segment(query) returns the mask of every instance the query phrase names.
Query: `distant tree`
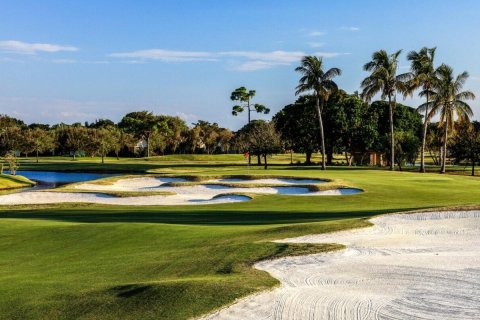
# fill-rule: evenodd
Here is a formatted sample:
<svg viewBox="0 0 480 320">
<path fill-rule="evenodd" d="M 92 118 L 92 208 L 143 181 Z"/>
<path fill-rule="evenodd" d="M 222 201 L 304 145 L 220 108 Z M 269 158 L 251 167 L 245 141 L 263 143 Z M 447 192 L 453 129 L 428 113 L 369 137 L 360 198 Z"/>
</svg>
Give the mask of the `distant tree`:
<svg viewBox="0 0 480 320">
<path fill-rule="evenodd" d="M 224 128 L 220 128 L 217 123 L 211 123 L 207 121 L 199 120 L 194 125 L 192 134 L 197 148 L 200 145 L 204 147 L 207 154 L 213 153 L 216 148 L 220 134 L 218 133 Z"/>
<path fill-rule="evenodd" d="M 341 70 L 338 68 L 332 68 L 324 72 L 323 61 L 322 59 L 314 56 L 304 56 L 301 61 L 301 65 L 294 70 L 300 72 L 302 76 L 299 81 L 299 85 L 296 88 L 296 95 L 307 92 L 314 92 L 317 115 L 319 123 L 320 137 L 320 144 L 322 152 L 322 170 L 326 170 L 326 155 L 324 133 L 324 127 L 322 117 L 322 113 L 324 106 L 328 101 L 329 97 L 338 89 L 337 84 L 332 79 L 337 76 L 341 75 Z"/>
<path fill-rule="evenodd" d="M 428 132 L 426 142 L 426 150 L 429 154 L 434 164 L 438 166 L 442 163 L 441 158 L 443 146 L 443 137 L 442 130 L 437 122 L 432 123 L 431 121 L 428 125 Z"/>
<path fill-rule="evenodd" d="M 398 57 L 402 50 L 397 51 L 392 54 L 388 54 L 384 49 L 373 53 L 372 60 L 364 65 L 363 69 L 372 73 L 362 81 L 361 86 L 363 90 L 361 95 L 368 103 L 377 93 L 381 93 L 382 100 L 388 99 L 389 109 L 390 137 L 390 169 L 394 171 L 395 159 L 394 152 L 395 148 L 394 127 L 394 115 L 396 104 L 396 99 L 397 93 L 404 93 L 406 90 L 406 86 L 405 82 L 409 79 L 409 75 L 404 74 L 400 75 L 397 75 L 398 63 Z"/>
<path fill-rule="evenodd" d="M 306 153 L 305 164 L 311 164 L 311 160 L 312 154 L 320 149 L 319 144 L 319 130 L 317 116 L 315 108 L 315 98 L 311 96 L 300 96 L 294 104 L 287 105 L 272 118 L 277 130 L 280 134 L 282 139 L 288 147 L 296 152 Z"/>
<path fill-rule="evenodd" d="M 395 132 L 397 138 L 395 142 L 396 143 L 395 150 L 395 159 L 400 171 L 402 170 L 402 166 L 407 163 L 414 164 L 417 158 L 420 145 L 420 141 L 418 137 L 412 131 L 404 132 L 406 131 Z"/>
<path fill-rule="evenodd" d="M 111 120 L 107 119 L 98 119 L 94 121 L 96 122 L 90 124 L 86 123 L 86 127 L 98 129 L 103 128 L 108 128 L 115 127 L 115 123 Z"/>
<path fill-rule="evenodd" d="M 19 167 L 18 162 L 16 155 L 14 151 L 9 151 L 5 154 L 4 158 L 5 162 L 7 162 L 9 170 L 11 175 L 15 176 L 17 171 Z"/>
<path fill-rule="evenodd" d="M 95 143 L 91 143 L 96 147 L 95 153 L 101 155 L 101 163 L 104 164 L 105 158 L 109 153 L 115 149 L 115 138 L 116 140 L 115 127 L 113 126 L 107 126 L 105 127 L 101 127 L 97 129 L 90 129 L 92 138 L 92 141 L 95 141 Z"/>
<path fill-rule="evenodd" d="M 470 123 L 467 121 L 459 121 L 456 125 L 455 133 L 451 140 L 450 145 L 451 152 L 457 163 L 461 162 L 463 160 L 469 160 L 471 167 L 471 176 L 475 176 L 475 164 L 480 161 L 480 123 L 476 121 Z"/>
<path fill-rule="evenodd" d="M 252 104 L 251 101 L 256 94 L 256 90 L 248 90 L 243 86 L 234 90 L 231 94 L 230 99 L 233 101 L 237 101 L 241 103 L 232 107 L 232 115 L 236 116 L 246 110 L 248 115 L 248 124 L 252 123 L 251 122 L 251 112 L 254 111 L 258 113 L 268 114 L 271 110 L 265 106 L 261 104 Z M 251 158 L 249 154 L 249 165 L 251 162 Z"/>
<path fill-rule="evenodd" d="M 132 134 L 140 139 L 145 139 L 147 145 L 147 149 L 146 156 L 149 157 L 151 153 L 151 149 L 150 140 L 153 135 L 159 130 L 160 123 L 158 118 L 154 116 L 152 112 L 144 111 L 135 112 L 129 113 L 123 117 L 118 126 L 126 132 Z"/>
<path fill-rule="evenodd" d="M 163 115 L 159 117 L 159 121 L 165 124 L 163 134 L 165 139 L 166 147 L 170 152 L 175 153 L 180 145 L 186 141 L 188 131 L 188 127 L 184 120 L 177 116 L 169 116 Z"/>
<path fill-rule="evenodd" d="M 420 172 L 425 172 L 425 154 L 427 130 L 430 119 L 428 115 L 429 113 L 429 105 L 432 87 L 436 79 L 434 63 L 434 60 L 436 48 L 428 48 L 424 47 L 419 51 L 410 51 L 406 58 L 411 62 L 410 80 L 407 84 L 407 93 L 411 93 L 417 89 L 421 88 L 419 95 L 422 97 L 426 97 L 426 105 L 424 109 L 424 116 L 422 138 Z"/>
<path fill-rule="evenodd" d="M 434 82 L 432 90 L 432 102 L 420 106 L 421 111 L 428 106 L 431 110 L 429 114 L 430 118 L 437 114 L 440 114 L 440 123 L 444 129 L 442 162 L 440 172 L 445 174 L 446 168 L 447 147 L 449 130 L 451 131 L 454 129 L 455 117 L 462 121 L 466 121 L 473 116 L 473 111 L 466 101 L 475 99 L 475 95 L 470 91 L 462 91 L 464 85 L 469 76 L 468 72 L 464 72 L 455 77 L 453 74 L 453 70 L 449 65 L 442 64 L 436 71 L 436 76 L 438 80 Z"/>
<path fill-rule="evenodd" d="M 216 133 L 218 134 L 217 141 L 217 146 L 222 149 L 220 151 L 223 153 L 228 153 L 230 150 L 232 140 L 234 136 L 233 132 L 231 130 L 224 128 L 219 128 L 218 132 Z"/>
<path fill-rule="evenodd" d="M 327 107 L 325 111 L 325 116 L 327 124 L 326 139 L 328 147 L 328 141 L 333 140 L 335 144 L 340 150 L 345 152 L 346 161 L 349 166 L 352 165 L 353 157 L 354 153 L 362 153 L 365 155 L 374 148 L 379 136 L 378 131 L 378 120 L 379 116 L 376 108 L 362 101 L 358 95 L 346 95 L 342 94 L 337 98 L 331 100 L 332 107 Z M 332 147 L 328 148 L 330 154 L 333 152 Z M 327 160 L 332 158 L 327 153 L 327 155 Z M 329 128 L 334 125 L 332 129 Z"/>
<path fill-rule="evenodd" d="M 0 154 L 4 154 L 10 151 L 20 151 L 22 144 L 22 139 L 23 135 L 22 130 L 26 127 L 23 121 L 4 115 L 0 115 Z"/>
<path fill-rule="evenodd" d="M 261 120 L 255 120 L 245 126 L 239 131 L 240 139 L 244 141 L 249 147 L 254 154 L 257 154 L 262 156 L 264 160 L 264 169 L 266 170 L 268 166 L 267 156 L 276 152 L 280 151 L 281 146 L 281 142 L 280 137 L 276 130 L 274 125 L 272 122 L 268 122 Z"/>
<path fill-rule="evenodd" d="M 119 156 L 121 151 L 125 148 L 129 149 L 133 149 L 136 141 L 133 135 L 129 133 L 127 133 L 121 130 L 116 127 L 114 127 L 111 133 L 113 137 L 113 150 L 116 156 L 117 160 L 119 160 Z"/>
<path fill-rule="evenodd" d="M 40 126 L 36 126 L 32 129 L 27 129 L 23 131 L 23 136 L 21 150 L 27 157 L 29 153 L 34 152 L 36 157 L 36 162 L 39 163 L 39 154 L 49 150 L 53 150 L 56 144 L 54 132 L 49 130 L 45 130 Z"/>
<path fill-rule="evenodd" d="M 79 124 L 76 124 L 65 128 L 65 132 L 66 136 L 65 146 L 71 153 L 74 161 L 78 152 L 83 150 L 87 145 L 93 143 L 89 139 L 88 130 L 84 127 Z"/>
</svg>

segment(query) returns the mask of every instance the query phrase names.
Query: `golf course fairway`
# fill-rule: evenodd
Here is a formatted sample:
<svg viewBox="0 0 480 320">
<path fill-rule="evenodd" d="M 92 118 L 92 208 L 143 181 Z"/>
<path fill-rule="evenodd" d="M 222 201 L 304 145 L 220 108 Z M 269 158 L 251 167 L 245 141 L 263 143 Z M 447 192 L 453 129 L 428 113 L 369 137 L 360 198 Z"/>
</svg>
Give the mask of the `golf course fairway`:
<svg viewBox="0 0 480 320">
<path fill-rule="evenodd" d="M 178 165 L 147 163 L 149 172 L 181 176 L 186 172 L 200 176 L 261 175 L 329 180 L 338 185 L 361 189 L 362 193 L 345 196 L 301 197 L 271 194 L 256 194 L 251 201 L 197 206 L 122 206 L 70 203 L 63 204 L 4 206 L 0 208 L 0 319 L 188 319 L 208 314 L 247 295 L 274 287 L 280 283 L 267 273 L 253 268 L 253 264 L 262 260 L 292 255 L 300 255 L 329 251 L 344 248 L 338 244 L 279 243 L 271 241 L 282 239 L 370 226 L 367 219 L 378 214 L 438 208 L 474 208 L 480 205 L 480 180 L 471 177 L 345 168 L 330 168 L 326 172 L 313 167 L 276 166 L 267 171 L 233 165 L 186 164 Z M 53 165 L 40 163 L 39 170 Z M 139 171 L 147 170 L 139 164 Z"/>
</svg>

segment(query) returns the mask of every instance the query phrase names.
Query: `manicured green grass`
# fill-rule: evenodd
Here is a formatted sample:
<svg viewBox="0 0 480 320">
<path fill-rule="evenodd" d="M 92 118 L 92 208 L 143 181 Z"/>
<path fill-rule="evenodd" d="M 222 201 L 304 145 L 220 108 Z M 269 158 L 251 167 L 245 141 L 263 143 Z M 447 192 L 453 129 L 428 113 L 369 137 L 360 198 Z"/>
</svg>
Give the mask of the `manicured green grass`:
<svg viewBox="0 0 480 320">
<path fill-rule="evenodd" d="M 15 176 L 3 174 L 0 174 L 0 190 L 6 190 L 20 188 L 29 187 L 35 184 L 35 183 L 24 177 L 20 176 Z"/>
<path fill-rule="evenodd" d="M 20 319 L 185 319 L 203 314 L 229 303 L 238 297 L 274 286 L 278 282 L 267 274 L 251 267 L 253 263 L 262 259 L 294 254 L 317 252 L 340 248 L 336 246 L 287 245 L 269 242 L 274 239 L 367 226 L 366 218 L 383 213 L 442 207 L 480 205 L 480 180 L 476 178 L 446 175 L 359 169 L 341 167 L 322 172 L 316 167 L 276 166 L 266 172 L 262 169 L 235 165 L 186 162 L 170 165 L 153 161 L 153 165 L 143 166 L 132 160 L 138 170 L 147 169 L 153 172 L 183 175 L 187 173 L 206 176 L 231 175 L 271 175 L 331 179 L 334 183 L 363 189 L 365 193 L 347 196 L 306 197 L 258 195 L 251 201 L 243 203 L 198 206 L 154 207 L 119 207 L 77 204 L 66 204 L 59 206 L 0 208 L 0 318 Z M 82 166 L 94 166 L 86 162 Z"/>
</svg>

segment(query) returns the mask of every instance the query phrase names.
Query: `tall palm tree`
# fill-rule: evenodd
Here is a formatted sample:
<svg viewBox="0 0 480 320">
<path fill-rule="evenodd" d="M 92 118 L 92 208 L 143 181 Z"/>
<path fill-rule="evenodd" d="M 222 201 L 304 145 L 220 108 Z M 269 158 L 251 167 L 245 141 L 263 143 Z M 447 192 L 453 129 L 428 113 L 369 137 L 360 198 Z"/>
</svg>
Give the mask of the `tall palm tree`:
<svg viewBox="0 0 480 320">
<path fill-rule="evenodd" d="M 419 95 L 422 97 L 426 97 L 426 103 L 424 113 L 424 118 L 422 136 L 421 159 L 420 172 L 425 172 L 425 151 L 427 131 L 429 120 L 428 114 L 429 112 L 429 100 L 434 82 L 436 80 L 434 62 L 436 48 L 429 48 L 423 47 L 419 52 L 413 51 L 408 53 L 407 58 L 411 63 L 411 70 L 410 75 L 411 79 L 409 82 L 408 93 L 412 94 L 416 89 L 421 88 Z"/>
<path fill-rule="evenodd" d="M 322 57 L 310 56 L 302 57 L 301 64 L 294 70 L 301 73 L 302 75 L 296 88 L 296 95 L 306 92 L 314 91 L 316 109 L 319 123 L 322 154 L 322 170 L 326 170 L 326 164 L 325 145 L 322 113 L 323 109 L 331 94 L 338 90 L 338 86 L 332 79 L 337 76 L 341 76 L 341 70 L 338 68 L 331 68 L 324 72 L 323 60 Z"/>
<path fill-rule="evenodd" d="M 383 100 L 388 99 L 389 107 L 390 137 L 390 145 L 391 149 L 390 156 L 390 169 L 394 170 L 395 157 L 394 152 L 395 141 L 394 134 L 394 122 L 393 120 L 396 103 L 396 96 L 398 92 L 403 93 L 406 89 L 406 82 L 409 78 L 408 74 L 397 75 L 398 63 L 398 57 L 403 50 L 399 50 L 390 55 L 384 50 L 380 50 L 372 53 L 372 60 L 364 65 L 363 69 L 371 74 L 362 81 L 361 86 L 363 90 L 361 95 L 368 103 L 377 93 L 381 93 L 381 99 Z"/>
<path fill-rule="evenodd" d="M 438 113 L 440 117 L 439 121 L 444 130 L 443 144 L 443 151 L 441 169 L 441 173 L 445 173 L 447 150 L 447 145 L 449 130 L 454 128 L 455 118 L 462 120 L 467 120 L 474 115 L 471 107 L 464 101 L 476 99 L 472 91 L 462 91 L 464 85 L 469 76 L 468 72 L 464 71 L 455 77 L 452 68 L 446 64 L 442 64 L 436 71 L 435 74 L 438 80 L 434 82 L 432 90 L 432 100 L 429 104 L 425 103 L 419 107 L 421 111 L 431 108 L 428 116 L 430 119 Z"/>
</svg>

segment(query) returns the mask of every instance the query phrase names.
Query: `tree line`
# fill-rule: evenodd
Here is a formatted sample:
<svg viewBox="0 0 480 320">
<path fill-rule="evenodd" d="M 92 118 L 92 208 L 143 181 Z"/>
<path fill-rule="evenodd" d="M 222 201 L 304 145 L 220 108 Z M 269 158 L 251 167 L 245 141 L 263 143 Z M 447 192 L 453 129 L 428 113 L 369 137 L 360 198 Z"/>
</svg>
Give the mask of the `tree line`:
<svg viewBox="0 0 480 320">
<path fill-rule="evenodd" d="M 58 124 L 54 125 L 34 124 L 26 125 L 23 121 L 4 115 L 0 116 L 0 152 L 11 157 L 13 152 L 27 156 L 32 154 L 41 155 L 100 156 L 103 164 L 106 155 L 123 156 L 146 156 L 179 153 L 248 153 L 249 161 L 252 155 L 257 156 L 257 163 L 267 167 L 268 154 L 288 151 L 306 153 L 305 163 L 311 164 L 312 153 L 322 152 L 321 163 L 322 170 L 333 163 L 333 155 L 343 153 L 346 165 L 372 164 L 372 156 L 377 157 L 373 164 L 386 164 L 393 170 L 414 162 L 420 154 L 420 172 L 425 172 L 425 155 L 429 154 L 434 162 L 445 172 L 447 158 L 453 158 L 456 163 L 467 160 L 473 167 L 479 160 L 479 126 L 477 122 L 470 122 L 473 113 L 467 101 L 475 98 L 473 92 L 462 90 L 469 74 L 465 71 L 455 76 L 452 68 L 446 64 L 434 65 L 436 48 L 423 48 L 406 54 L 411 69 L 404 73 L 397 72 L 401 50 L 391 53 L 381 50 L 373 53 L 371 59 L 362 68 L 370 74 L 361 82 L 361 92 L 348 93 L 338 87 L 334 79 L 342 74 L 339 68 L 326 69 L 322 57 L 305 56 L 295 70 L 301 74 L 296 90 L 297 100 L 281 109 L 270 121 L 252 120 L 252 112 L 268 114 L 271 110 L 263 104 L 253 103 L 256 92 L 240 86 L 231 93 L 230 99 L 238 103 L 231 108 L 234 117 L 246 111 L 248 118 L 246 125 L 236 132 L 207 121 L 200 120 L 190 126 L 179 117 L 154 114 L 148 111 L 129 112 L 117 123 L 107 119 L 99 119 L 92 123 Z M 415 109 L 402 104 L 396 100 L 417 94 L 426 100 Z M 435 116 L 439 116 L 437 122 L 432 122 Z"/>
</svg>

